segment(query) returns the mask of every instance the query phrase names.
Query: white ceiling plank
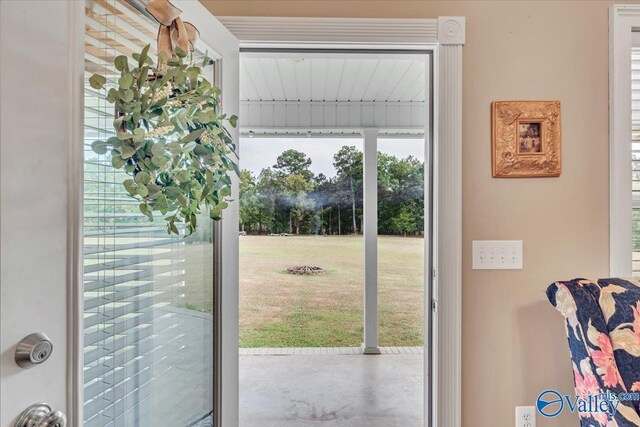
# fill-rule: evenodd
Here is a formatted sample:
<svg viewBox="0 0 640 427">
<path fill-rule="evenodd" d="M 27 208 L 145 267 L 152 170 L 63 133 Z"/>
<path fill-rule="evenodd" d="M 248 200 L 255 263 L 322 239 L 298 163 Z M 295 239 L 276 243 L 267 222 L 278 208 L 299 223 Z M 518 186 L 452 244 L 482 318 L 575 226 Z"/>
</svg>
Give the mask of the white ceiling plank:
<svg viewBox="0 0 640 427">
<path fill-rule="evenodd" d="M 348 100 L 353 101 L 362 101 L 368 86 L 376 71 L 379 61 L 375 59 L 369 60 L 362 60 L 359 68 L 358 68 L 354 83 L 349 92 Z"/>
<path fill-rule="evenodd" d="M 311 100 L 324 100 L 326 80 L 327 60 L 313 58 L 311 59 L 310 72 Z"/>
<path fill-rule="evenodd" d="M 257 89 L 249 72 L 250 66 L 246 64 L 248 58 L 241 58 L 240 73 L 240 100 L 256 100 L 261 99 L 260 93 Z"/>
<path fill-rule="evenodd" d="M 415 94 L 415 88 L 424 83 L 425 75 L 425 69 L 424 62 L 412 61 L 404 74 L 397 82 L 392 91 L 388 94 L 387 99 L 389 101 L 411 101 Z M 424 101 L 424 99 L 418 101 Z"/>
<path fill-rule="evenodd" d="M 351 101 L 353 92 L 353 89 L 362 67 L 363 59 L 349 59 L 345 61 L 344 72 L 341 79 L 337 96 L 337 101 Z"/>
<path fill-rule="evenodd" d="M 328 101 L 334 101 L 338 100 L 338 95 L 344 74 L 346 60 L 343 58 L 338 58 L 334 59 L 329 59 L 326 73 L 326 81 L 324 99 Z"/>
<path fill-rule="evenodd" d="M 266 80 L 266 76 L 262 67 L 261 59 L 257 58 L 246 58 L 247 72 L 257 91 L 258 92 L 259 100 L 273 100 L 274 98 L 269 90 L 269 86 Z"/>
<path fill-rule="evenodd" d="M 294 101 L 299 99 L 299 94 L 296 76 L 295 61 L 290 59 L 282 59 L 280 60 L 276 60 L 276 63 L 284 93 L 285 100 Z"/>
<path fill-rule="evenodd" d="M 301 101 L 312 101 L 311 92 L 311 82 L 310 73 L 311 63 L 310 59 L 306 58 L 307 59 L 301 59 L 296 61 L 294 66 L 295 70 L 295 76 L 297 92 L 297 99 Z"/>
<path fill-rule="evenodd" d="M 275 58 L 259 58 L 260 66 L 267 85 L 267 91 L 270 95 L 270 99 L 275 100 L 286 100 L 282 80 Z"/>
<path fill-rule="evenodd" d="M 396 66 L 395 61 L 384 60 L 380 60 L 378 64 L 375 72 L 371 79 L 363 96 L 363 100 L 368 101 L 384 101 L 384 99 L 379 98 L 379 93 L 383 90 L 385 85 L 389 84 L 388 80 L 393 76 L 393 72 Z"/>
<path fill-rule="evenodd" d="M 427 93 L 426 92 L 426 82 L 423 78 L 422 81 L 415 85 L 415 87 L 411 89 L 409 93 L 406 97 L 408 99 L 412 102 L 422 102 L 426 100 Z"/>
<path fill-rule="evenodd" d="M 386 60 L 393 62 L 393 67 L 389 72 L 385 79 L 381 82 L 374 100 L 387 101 L 391 100 L 391 94 L 400 82 L 405 78 L 407 73 L 411 66 L 412 61 L 408 60 L 396 60 L 398 61 Z"/>
</svg>

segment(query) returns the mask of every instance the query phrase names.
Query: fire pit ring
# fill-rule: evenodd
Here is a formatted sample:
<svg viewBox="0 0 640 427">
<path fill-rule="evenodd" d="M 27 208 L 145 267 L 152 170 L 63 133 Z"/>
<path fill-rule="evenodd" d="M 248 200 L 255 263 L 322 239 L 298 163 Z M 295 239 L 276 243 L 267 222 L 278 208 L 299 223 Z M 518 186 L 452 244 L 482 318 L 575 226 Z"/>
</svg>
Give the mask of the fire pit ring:
<svg viewBox="0 0 640 427">
<path fill-rule="evenodd" d="M 314 276 L 319 275 L 324 275 L 327 271 L 325 269 L 317 266 L 308 266 L 296 266 L 287 268 L 287 272 L 290 274 L 301 275 L 310 275 Z"/>
</svg>

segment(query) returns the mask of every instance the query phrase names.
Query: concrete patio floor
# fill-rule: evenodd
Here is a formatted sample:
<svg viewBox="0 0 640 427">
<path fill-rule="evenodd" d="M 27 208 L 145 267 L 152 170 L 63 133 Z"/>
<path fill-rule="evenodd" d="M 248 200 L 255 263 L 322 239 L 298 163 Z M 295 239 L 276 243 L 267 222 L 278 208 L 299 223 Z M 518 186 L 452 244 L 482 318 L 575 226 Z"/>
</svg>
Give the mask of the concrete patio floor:
<svg viewBox="0 0 640 427">
<path fill-rule="evenodd" d="M 385 349 L 384 354 L 373 356 L 336 351 L 333 355 L 330 350 L 321 349 L 305 354 L 293 352 L 277 355 L 264 354 L 240 355 L 240 427 L 276 427 L 319 425 L 335 426 L 382 427 L 402 426 L 406 427 L 423 426 L 423 354 L 413 348 L 398 347 L 393 351 Z M 245 354 L 256 352 L 244 351 Z"/>
</svg>

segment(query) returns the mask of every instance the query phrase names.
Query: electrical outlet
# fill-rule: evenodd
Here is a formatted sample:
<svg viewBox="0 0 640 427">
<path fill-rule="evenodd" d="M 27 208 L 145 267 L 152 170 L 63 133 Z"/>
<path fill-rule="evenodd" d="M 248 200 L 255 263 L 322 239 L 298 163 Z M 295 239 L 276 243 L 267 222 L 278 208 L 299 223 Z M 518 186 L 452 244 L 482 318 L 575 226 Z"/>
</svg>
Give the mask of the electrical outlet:
<svg viewBox="0 0 640 427">
<path fill-rule="evenodd" d="M 519 406 L 515 408 L 515 416 L 516 420 L 515 427 L 536 427 L 536 420 L 535 407 L 531 406 Z"/>
</svg>

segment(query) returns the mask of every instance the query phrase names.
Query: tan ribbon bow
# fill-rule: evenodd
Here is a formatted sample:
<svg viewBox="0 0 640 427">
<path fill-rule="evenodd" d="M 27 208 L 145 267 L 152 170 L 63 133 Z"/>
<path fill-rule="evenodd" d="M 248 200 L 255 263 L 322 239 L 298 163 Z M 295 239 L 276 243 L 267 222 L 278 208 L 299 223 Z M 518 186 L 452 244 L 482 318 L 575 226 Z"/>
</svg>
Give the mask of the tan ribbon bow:
<svg viewBox="0 0 640 427">
<path fill-rule="evenodd" d="M 193 51 L 195 43 L 199 36 L 199 32 L 195 26 L 187 22 L 183 22 L 179 15 L 183 12 L 167 0 L 151 0 L 145 8 L 160 24 L 157 39 L 157 46 L 158 54 L 165 51 L 171 58 L 174 47 L 178 46 L 186 52 Z"/>
</svg>

